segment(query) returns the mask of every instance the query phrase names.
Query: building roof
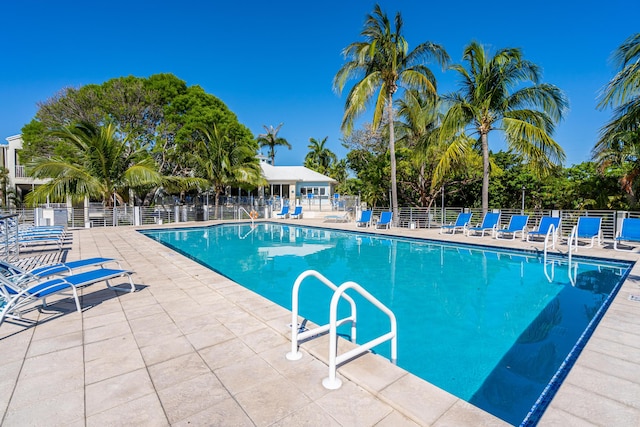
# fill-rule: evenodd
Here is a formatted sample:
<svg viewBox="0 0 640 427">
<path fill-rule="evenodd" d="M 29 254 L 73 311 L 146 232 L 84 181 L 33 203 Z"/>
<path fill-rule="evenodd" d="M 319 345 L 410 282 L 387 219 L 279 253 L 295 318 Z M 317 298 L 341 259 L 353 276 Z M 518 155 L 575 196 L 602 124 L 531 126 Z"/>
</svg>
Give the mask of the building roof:
<svg viewBox="0 0 640 427">
<path fill-rule="evenodd" d="M 15 141 L 19 147 L 17 148 L 22 148 L 22 136 L 23 135 L 20 134 L 7 137 L 3 140 L 0 139 L 0 145 L 3 146 L 9 146 L 10 143 Z"/>
<path fill-rule="evenodd" d="M 329 177 L 302 166 L 274 166 L 265 162 L 260 163 L 264 177 L 269 183 L 280 182 L 316 182 L 336 183 L 337 181 Z"/>
</svg>

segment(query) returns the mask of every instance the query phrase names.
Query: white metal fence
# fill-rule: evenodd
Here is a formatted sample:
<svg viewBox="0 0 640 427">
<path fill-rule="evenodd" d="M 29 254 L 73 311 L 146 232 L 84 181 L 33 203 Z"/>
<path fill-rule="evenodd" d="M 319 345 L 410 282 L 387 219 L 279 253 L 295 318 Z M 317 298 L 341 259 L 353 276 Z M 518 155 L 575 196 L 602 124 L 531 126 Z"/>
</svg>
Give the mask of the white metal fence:
<svg viewBox="0 0 640 427">
<path fill-rule="evenodd" d="M 274 213 L 281 211 L 281 202 L 256 205 L 250 203 L 222 204 L 216 208 L 212 205 L 182 205 L 154 207 L 132 207 L 128 206 L 112 208 L 92 206 L 88 208 L 47 207 L 31 209 L 22 209 L 0 212 L 0 214 L 16 214 L 19 223 L 37 225 L 61 225 L 71 228 L 84 228 L 135 225 L 148 225 L 211 220 L 250 220 L 245 212 L 256 212 L 259 219 L 272 218 Z M 529 214 L 529 228 L 536 228 L 542 216 L 555 216 L 561 218 L 561 234 L 568 235 L 580 216 L 593 216 L 602 217 L 603 238 L 610 239 L 614 237 L 623 219 L 627 217 L 640 217 L 640 212 L 601 210 L 528 210 L 506 209 L 501 211 L 501 226 L 507 225 L 512 214 Z M 460 211 L 473 212 L 472 224 L 482 222 L 482 209 L 473 209 L 453 207 L 431 209 L 412 207 L 402 207 L 395 226 L 405 228 L 437 228 L 446 223 L 454 222 Z M 304 207 L 318 211 L 336 210 L 353 212 L 352 218 L 357 218 L 361 209 L 356 198 L 345 200 L 340 205 L 329 200 L 304 200 L 300 202 Z M 373 217 L 379 217 L 381 212 L 391 210 L 387 207 L 378 207 L 373 209 Z"/>
</svg>

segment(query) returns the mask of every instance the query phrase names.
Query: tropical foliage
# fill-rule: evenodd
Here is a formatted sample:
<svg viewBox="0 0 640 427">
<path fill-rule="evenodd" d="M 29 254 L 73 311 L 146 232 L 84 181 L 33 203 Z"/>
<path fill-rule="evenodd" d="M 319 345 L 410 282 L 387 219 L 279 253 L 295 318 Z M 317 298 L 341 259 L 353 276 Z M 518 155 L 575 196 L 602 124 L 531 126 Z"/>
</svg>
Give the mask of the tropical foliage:
<svg viewBox="0 0 640 427">
<path fill-rule="evenodd" d="M 50 133 L 74 149 L 75 156 L 71 158 L 55 157 L 41 157 L 34 159 L 31 165 L 31 175 L 36 178 L 49 178 L 48 182 L 38 187 L 27 195 L 27 201 L 31 203 L 49 201 L 64 201 L 68 195 L 80 201 L 87 197 L 102 201 L 105 205 L 112 206 L 115 198 L 117 202 L 122 203 L 129 198 L 129 190 L 151 185 L 162 185 L 163 177 L 158 171 L 157 166 L 144 145 L 131 144 L 127 139 L 121 140 L 117 137 L 116 126 L 109 124 L 100 128 L 89 123 L 74 124 Z"/>
<path fill-rule="evenodd" d="M 334 77 L 333 86 L 340 94 L 350 82 L 341 125 L 346 156 L 340 160 L 323 139 L 310 138 L 304 165 L 338 181 L 337 192 L 359 196 L 371 206 L 390 206 L 396 213 L 399 205 L 430 207 L 444 196 L 447 206 L 492 208 L 531 209 L 631 209 L 636 207 L 640 172 L 640 33 L 631 36 L 612 54 L 617 71 L 598 99 L 598 108 L 613 110 L 593 150 L 593 161 L 563 168 L 564 151 L 552 137 L 569 104 L 561 89 L 541 81 L 540 67 L 525 59 L 518 48 L 502 48 L 492 55 L 478 42 L 471 42 L 464 50 L 462 63 L 449 67 L 459 78 L 459 91 L 439 96 L 435 76 L 426 65 L 430 60 L 441 66 L 450 60 L 443 47 L 427 41 L 410 51 L 399 12 L 392 22 L 377 4 L 360 33 L 364 40 L 350 44 L 343 51 L 346 61 Z M 256 138 L 218 98 L 167 73 L 144 78 L 122 77 L 76 89 L 67 88 L 40 105 L 35 118 L 23 128 L 24 147 L 20 157 L 33 177 L 51 179 L 28 195 L 28 202 L 64 201 L 69 195 L 78 200 L 87 197 L 104 203 L 151 202 L 151 195 L 161 187 L 174 194 L 206 191 L 215 196 L 215 205 L 230 186 L 253 190 L 264 183 L 256 153 L 263 147 L 274 165 L 277 147 L 292 148 L 288 141 L 278 135 L 282 126 L 264 126 L 265 132 Z M 506 141 L 507 151 L 491 151 L 489 135 L 498 135 Z M 0 191 L 3 201 L 10 196 L 6 172 L 0 170 Z M 355 127 L 367 107 L 373 106 L 371 121 Z"/>
<path fill-rule="evenodd" d="M 214 123 L 210 126 L 201 126 L 197 129 L 202 133 L 202 138 L 196 141 L 191 159 L 194 169 L 195 175 L 201 177 L 207 181 L 207 187 L 213 189 L 215 196 L 215 206 L 214 215 L 217 215 L 219 195 L 223 193 L 228 186 L 255 187 L 266 184 L 262 178 L 259 162 L 255 155 L 256 149 L 255 144 L 247 144 L 233 140 L 229 135 L 221 132 Z"/>
<path fill-rule="evenodd" d="M 374 102 L 373 123 L 374 128 L 380 125 L 383 115 L 387 116 L 389 131 L 388 146 L 390 163 L 391 203 L 395 218 L 399 218 L 398 201 L 397 172 L 394 121 L 393 98 L 400 87 L 436 94 L 436 81 L 432 72 L 425 64 L 430 58 L 443 65 L 450 59 L 444 48 L 439 45 L 429 42 L 422 43 L 410 51 L 408 43 L 402 34 L 403 21 L 399 12 L 392 23 L 377 3 L 372 14 L 368 14 L 361 34 L 365 41 L 352 43 L 344 49 L 343 53 L 347 61 L 335 75 L 333 86 L 340 94 L 349 80 L 358 80 L 352 87 L 347 96 L 342 124 L 342 128 L 347 136 L 352 132 L 355 120 L 363 113 L 370 102 Z"/>
<path fill-rule="evenodd" d="M 601 109 L 609 107 L 614 107 L 612 118 L 601 130 L 600 137 L 593 150 L 593 156 L 603 169 L 613 166 L 623 170 L 621 185 L 625 192 L 635 198 L 640 174 L 640 32 L 628 38 L 613 54 L 612 59 L 619 70 L 604 89 L 601 95 L 599 105 Z"/>
<path fill-rule="evenodd" d="M 281 122 L 277 127 L 262 125 L 265 129 L 266 133 L 259 135 L 257 139 L 259 146 L 268 148 L 268 156 L 271 160 L 271 164 L 275 166 L 275 159 L 276 147 L 281 146 L 291 149 L 291 146 L 288 141 L 284 138 L 277 135 L 283 125 Z"/>
<path fill-rule="evenodd" d="M 329 174 L 331 168 L 338 160 L 336 154 L 326 147 L 327 137 L 326 137 L 320 141 L 314 138 L 309 139 L 310 143 L 308 146 L 309 151 L 305 157 L 304 166 L 308 168 L 316 171 L 322 174 Z"/>
<path fill-rule="evenodd" d="M 51 99 L 39 105 L 39 109 L 34 119 L 22 129 L 24 144 L 20 153 L 22 163 L 41 165 L 33 172 L 42 178 L 54 172 L 53 163 L 71 165 L 77 163 L 84 155 L 81 151 L 86 148 L 59 134 L 58 129 L 81 123 L 83 128 L 108 128 L 113 138 L 123 143 L 123 155 L 149 155 L 147 162 L 155 166 L 162 179 L 138 188 L 142 203 L 151 203 L 161 180 L 164 188 L 172 192 L 183 193 L 203 184 L 194 173 L 193 157 L 195 140 L 202 137 L 198 129 L 214 122 L 218 132 L 236 144 L 251 147 L 257 152 L 257 145 L 252 134 L 221 101 L 198 86 L 187 87 L 185 82 L 169 74 L 159 74 L 147 78 L 125 77 L 110 80 L 101 85 L 88 85 L 77 89 L 67 88 Z M 30 197 L 35 201 L 43 199 L 37 194 Z M 83 189 L 77 194 L 95 194 Z M 121 194 L 122 198 L 128 199 L 127 194 Z"/>
<path fill-rule="evenodd" d="M 443 120 L 440 138 L 445 141 L 451 140 L 450 156 L 456 159 L 473 149 L 475 145 L 479 146 L 482 156 L 482 210 L 487 211 L 489 204 L 489 183 L 490 165 L 489 134 L 495 130 L 500 130 L 510 150 L 519 154 L 532 172 L 539 176 L 547 175 L 558 165 L 564 161 L 564 150 L 551 136 L 557 123 L 563 118 L 568 102 L 561 90 L 552 85 L 540 82 L 541 74 L 538 66 L 524 59 L 520 50 L 515 48 L 507 48 L 497 51 L 493 57 L 488 56 L 483 46 L 473 41 L 464 50 L 463 57 L 467 68 L 459 64 L 452 65 L 451 69 L 457 72 L 461 79 L 459 92 L 449 94 L 444 97 L 450 106 Z M 448 168 L 440 167 L 438 175 L 448 172 Z"/>
</svg>

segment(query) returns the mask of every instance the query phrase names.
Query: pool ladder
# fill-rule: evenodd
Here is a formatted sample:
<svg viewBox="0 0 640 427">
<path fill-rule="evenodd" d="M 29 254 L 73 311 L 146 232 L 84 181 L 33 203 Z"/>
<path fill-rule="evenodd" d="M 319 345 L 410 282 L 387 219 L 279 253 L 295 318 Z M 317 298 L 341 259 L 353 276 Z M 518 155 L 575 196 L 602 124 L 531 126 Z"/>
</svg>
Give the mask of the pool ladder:
<svg viewBox="0 0 640 427">
<path fill-rule="evenodd" d="M 397 360 L 397 326 L 395 314 L 357 283 L 349 281 L 337 286 L 315 270 L 307 270 L 299 275 L 293 286 L 292 295 L 291 351 L 286 354 L 287 360 L 298 360 L 303 356 L 298 347 L 299 341 L 309 338 L 314 338 L 329 331 L 329 376 L 322 381 L 324 387 L 331 390 L 341 388 L 342 381 L 336 377 L 336 366 L 357 356 L 386 341 L 391 340 L 391 362 L 395 364 Z M 355 301 L 345 293 L 349 289 L 353 289 L 365 298 L 389 317 L 390 323 L 390 331 L 383 335 L 359 346 L 340 355 L 337 355 L 337 327 L 347 323 L 351 323 L 351 340 L 354 344 L 356 339 L 357 311 Z M 302 283 L 307 277 L 314 277 L 334 291 L 330 304 L 330 319 L 328 324 L 307 330 L 303 327 L 298 327 L 299 295 L 299 290 Z M 337 319 L 337 307 L 341 297 L 349 303 L 351 310 L 351 314 L 345 318 Z"/>
<path fill-rule="evenodd" d="M 555 273 L 555 258 L 549 261 L 548 256 L 549 241 L 551 238 L 551 248 L 555 249 L 557 234 L 554 226 L 551 225 L 545 237 L 543 257 L 544 267 L 544 272 L 549 282 L 553 281 Z M 568 242 L 568 277 L 572 285 L 575 286 L 577 271 L 577 263 L 574 263 L 572 259 L 573 245 L 575 240 L 577 243 L 577 228 L 575 225 L 571 232 Z M 551 273 L 548 274 L 547 267 L 550 263 L 551 267 Z"/>
<path fill-rule="evenodd" d="M 254 219 L 252 215 L 243 207 L 239 207 L 238 212 L 240 217 L 242 212 L 243 212 L 248 216 L 251 221 L 252 229 L 254 226 Z"/>
</svg>

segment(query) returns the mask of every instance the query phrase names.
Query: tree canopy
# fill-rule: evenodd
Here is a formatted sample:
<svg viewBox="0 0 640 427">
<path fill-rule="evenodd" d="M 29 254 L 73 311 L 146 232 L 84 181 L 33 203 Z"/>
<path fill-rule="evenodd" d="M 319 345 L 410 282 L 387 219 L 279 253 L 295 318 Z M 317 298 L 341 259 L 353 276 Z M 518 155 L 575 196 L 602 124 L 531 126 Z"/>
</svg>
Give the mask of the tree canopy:
<svg viewBox="0 0 640 427">
<path fill-rule="evenodd" d="M 66 88 L 52 98 L 40 104 L 34 119 L 22 128 L 22 133 L 24 141 L 21 160 L 25 163 L 36 157 L 55 155 L 64 158 L 71 159 L 77 155 L 77 148 L 58 139 L 51 131 L 74 123 L 86 123 L 98 126 L 109 123 L 114 127 L 116 135 L 128 141 L 131 147 L 148 147 L 162 174 L 177 176 L 190 176 L 191 170 L 186 160 L 199 126 L 215 124 L 220 132 L 227 134 L 234 140 L 251 146 L 255 143 L 252 133 L 239 122 L 235 114 L 218 98 L 205 92 L 200 86 L 187 86 L 185 82 L 170 74 L 158 74 L 145 78 L 129 76 L 112 79 L 100 85 L 87 85 L 80 88 Z"/>
<path fill-rule="evenodd" d="M 122 204 L 130 189 L 151 185 L 162 185 L 163 179 L 145 146 L 133 147 L 126 141 L 119 140 L 115 126 L 108 124 L 100 128 L 90 123 L 77 123 L 52 131 L 51 134 L 72 147 L 76 153 L 76 157 L 68 158 L 53 156 L 33 159 L 31 173 L 34 178 L 49 178 L 48 182 L 36 188 L 26 196 L 29 203 L 43 202 L 50 198 L 54 201 L 63 201 L 68 195 L 82 201 L 87 196 L 101 201 L 106 205 L 113 206 L 113 196 Z"/>
<path fill-rule="evenodd" d="M 555 126 L 562 118 L 568 106 L 568 101 L 560 89 L 550 84 L 540 83 L 541 73 L 537 65 L 523 58 L 522 52 L 516 48 L 499 49 L 493 56 L 489 56 L 483 46 L 476 42 L 471 42 L 464 50 L 463 57 L 467 67 L 457 63 L 450 67 L 460 76 L 460 90 L 444 96 L 449 105 L 442 124 L 441 136 L 443 140 L 451 140 L 455 149 L 450 152 L 458 153 L 469 149 L 469 145 L 475 140 L 480 147 L 483 162 L 482 208 L 485 213 L 489 205 L 489 176 L 490 172 L 489 149 L 489 135 L 492 131 L 501 130 L 509 149 L 519 153 L 532 172 L 542 176 L 564 161 L 564 150 L 552 137 Z"/>
<path fill-rule="evenodd" d="M 403 22 L 400 12 L 396 14 L 393 24 L 377 3 L 372 13 L 367 16 L 361 34 L 365 41 L 355 42 L 346 47 L 343 52 L 347 61 L 340 69 L 334 78 L 334 89 L 341 93 L 348 80 L 357 80 L 347 96 L 342 124 L 342 128 L 347 136 L 352 130 L 354 122 L 365 110 L 369 103 L 374 103 L 373 124 L 374 128 L 380 125 L 383 115 L 387 116 L 389 131 L 388 143 L 390 164 L 391 204 L 395 219 L 399 218 L 393 100 L 394 96 L 400 87 L 436 94 L 436 80 L 430 69 L 425 65 L 428 60 L 433 60 L 444 66 L 450 58 L 443 47 L 431 42 L 423 42 L 409 52 L 409 45 L 402 33 Z"/>
<path fill-rule="evenodd" d="M 602 127 L 599 139 L 593 150 L 593 157 L 600 165 L 603 170 L 611 166 L 622 168 L 623 172 L 621 180 L 621 186 L 628 195 L 635 198 L 640 174 L 640 33 L 636 33 L 623 42 L 613 53 L 612 60 L 619 70 L 604 88 L 600 96 L 599 109 L 610 107 L 614 108 L 611 119 Z"/>
</svg>

